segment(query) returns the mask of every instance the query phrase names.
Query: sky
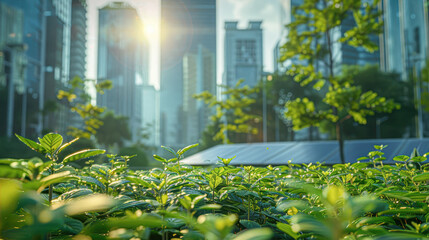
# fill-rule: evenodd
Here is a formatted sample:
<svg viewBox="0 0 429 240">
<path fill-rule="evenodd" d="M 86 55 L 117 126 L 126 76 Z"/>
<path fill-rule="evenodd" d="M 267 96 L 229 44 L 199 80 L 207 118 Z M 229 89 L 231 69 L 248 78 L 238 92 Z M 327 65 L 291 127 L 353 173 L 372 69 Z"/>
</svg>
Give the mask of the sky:
<svg viewBox="0 0 429 240">
<path fill-rule="evenodd" d="M 264 71 L 270 72 L 274 70 L 273 50 L 276 43 L 279 40 L 282 27 L 281 20 L 281 6 L 280 2 L 285 0 L 217 0 L 217 83 L 221 84 L 223 69 L 224 21 L 239 21 L 239 28 L 246 28 L 249 20 L 262 20 L 263 36 L 263 53 Z M 149 82 L 159 89 L 160 68 L 160 0 L 123 0 L 137 9 L 145 27 L 145 32 L 149 40 L 150 50 Z M 97 63 L 97 42 L 98 20 L 98 10 L 113 0 L 87 0 L 88 5 L 87 54 L 87 79 L 96 79 Z"/>
</svg>

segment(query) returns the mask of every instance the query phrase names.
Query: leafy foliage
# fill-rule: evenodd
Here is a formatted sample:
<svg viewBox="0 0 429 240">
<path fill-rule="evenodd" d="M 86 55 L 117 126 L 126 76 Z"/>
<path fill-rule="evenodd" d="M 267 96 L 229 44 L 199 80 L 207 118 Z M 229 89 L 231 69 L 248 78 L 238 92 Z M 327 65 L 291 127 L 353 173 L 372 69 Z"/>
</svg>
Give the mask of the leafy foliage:
<svg viewBox="0 0 429 240">
<path fill-rule="evenodd" d="M 381 12 L 377 11 L 377 5 L 379 1 L 368 2 L 359 0 L 330 1 L 326 0 L 304 0 L 303 4 L 294 8 L 293 13 L 294 21 L 287 25 L 288 32 L 287 41 L 281 48 L 282 54 L 281 61 L 291 61 L 292 65 L 287 72 L 291 76 L 303 86 L 313 84 L 314 89 L 321 92 L 324 105 L 317 109 L 315 103 L 307 98 L 300 98 L 287 102 L 285 116 L 293 121 L 294 129 L 298 130 L 310 126 L 319 126 L 322 120 L 326 120 L 335 125 L 336 137 L 339 142 L 341 160 L 344 164 L 343 136 L 342 127 L 344 121 L 351 119 L 358 124 L 367 124 L 367 116 L 371 116 L 378 112 L 390 112 L 400 107 L 391 100 L 379 96 L 373 91 L 365 91 L 349 77 L 340 78 L 338 69 L 342 68 L 335 58 L 335 47 L 342 44 L 354 47 L 360 47 L 370 52 L 377 50 L 377 45 L 371 41 L 371 36 L 381 34 L 383 23 L 379 19 Z M 349 17 L 351 12 L 356 25 L 343 34 L 338 30 Z"/>
<path fill-rule="evenodd" d="M 95 84 L 92 80 L 84 80 L 78 77 L 74 77 L 70 82 L 70 89 L 66 90 L 59 90 L 57 96 L 58 100 L 62 100 L 65 99 L 69 106 L 71 111 L 78 114 L 82 121 L 82 127 L 69 127 L 69 131 L 67 134 L 73 137 L 78 138 L 89 138 L 94 135 L 103 123 L 100 119 L 101 115 L 105 109 L 97 106 L 91 103 L 91 95 L 85 90 L 87 89 L 86 84 L 92 84 L 98 93 L 103 94 L 105 90 L 112 88 L 112 83 L 109 79 Z"/>
<path fill-rule="evenodd" d="M 250 96 L 259 90 L 256 88 L 251 88 L 247 85 L 240 87 L 244 80 L 239 80 L 234 87 L 226 86 L 222 86 L 224 90 L 221 93 L 221 100 L 218 100 L 216 96 L 207 91 L 201 93 L 193 96 L 196 99 L 204 101 L 208 106 L 216 109 L 216 113 L 211 118 L 212 124 L 207 127 L 217 130 L 212 138 L 214 142 L 224 142 L 228 143 L 245 141 L 250 135 L 254 135 L 258 133 L 258 129 L 251 124 L 259 121 L 260 117 L 251 113 L 249 106 L 256 101 Z"/>
<path fill-rule="evenodd" d="M 97 142 L 105 146 L 112 146 L 117 143 L 119 146 L 123 146 L 125 140 L 131 140 L 131 134 L 128 123 L 128 118 L 123 116 L 116 116 L 113 112 L 109 111 L 101 115 L 100 120 L 104 123 L 99 128 L 95 135 Z"/>
<path fill-rule="evenodd" d="M 89 165 L 79 169 L 61 163 L 55 154 L 64 144 L 58 146 L 59 135 L 50 134 L 40 139 L 50 140 L 44 150 L 47 162 L 38 158 L 26 159 L 0 159 L 0 239 L 68 239 L 72 238 L 113 239 L 237 239 L 241 240 L 262 239 L 425 239 L 429 237 L 427 200 L 429 193 L 426 183 L 429 179 L 428 172 L 427 153 L 421 156 L 415 151 L 409 156 L 403 155 L 394 157 L 395 165 L 386 165 L 383 151 L 387 146 L 378 146 L 355 163 L 339 164 L 329 167 L 319 163 L 298 165 L 292 163 L 282 166 L 259 168 L 251 166 L 231 166 L 232 159 L 220 159 L 220 164 L 206 168 L 183 165 L 180 161 L 185 153 L 198 145 L 193 145 L 177 150 L 167 147 L 162 147 L 172 158 L 165 158 L 155 155 L 155 159 L 162 163 L 162 167 L 148 170 L 131 171 L 127 167 L 132 158 L 125 156 L 107 155 L 109 162 Z M 82 153 L 77 153 L 70 156 L 77 156 Z M 25 144 L 30 142 L 23 138 Z M 48 201 L 49 194 L 53 198 Z"/>
</svg>

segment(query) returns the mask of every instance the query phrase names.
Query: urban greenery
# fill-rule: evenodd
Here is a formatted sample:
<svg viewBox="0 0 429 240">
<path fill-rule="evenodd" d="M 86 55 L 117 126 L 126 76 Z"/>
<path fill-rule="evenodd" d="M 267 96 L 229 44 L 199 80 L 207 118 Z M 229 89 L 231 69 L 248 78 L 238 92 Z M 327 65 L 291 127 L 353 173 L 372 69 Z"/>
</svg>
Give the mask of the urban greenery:
<svg viewBox="0 0 429 240">
<path fill-rule="evenodd" d="M 88 80 L 84 80 L 78 77 L 74 77 L 70 82 L 70 88 L 67 90 L 59 90 L 57 96 L 58 100 L 65 100 L 71 111 L 77 113 L 82 121 L 81 126 L 78 127 L 74 126 L 69 127 L 69 131 L 67 134 L 73 137 L 87 138 L 89 139 L 92 135 L 96 134 L 97 131 L 104 123 L 100 120 L 101 116 L 105 109 L 102 107 L 97 106 L 91 103 L 91 96 L 86 89 L 87 89 L 87 84 L 95 88 L 96 92 L 100 94 L 104 94 L 104 91 L 112 88 L 112 83 L 109 79 L 98 83 L 94 83 L 94 81 Z"/>
<path fill-rule="evenodd" d="M 212 140 L 202 140 L 206 143 L 225 143 L 250 142 L 253 134 L 255 136 L 258 132 L 258 128 L 253 124 L 260 122 L 260 116 L 253 114 L 250 107 L 255 101 L 254 97 L 252 97 L 258 90 L 258 88 L 251 88 L 247 85 L 240 87 L 244 80 L 242 79 L 237 82 L 235 86 L 221 86 L 223 89 L 220 95 L 220 100 L 214 95 L 207 91 L 194 95 L 193 97 L 206 103 L 209 108 L 215 108 L 215 113 L 211 118 L 211 122 L 208 126 L 209 130 L 214 130 L 211 136 Z M 203 135 L 203 137 L 211 137 L 208 135 Z"/>
<path fill-rule="evenodd" d="M 287 42 L 281 48 L 281 61 L 291 61 L 292 64 L 287 73 L 303 86 L 311 84 L 315 90 L 320 91 L 324 105 L 316 108 L 316 104 L 306 97 L 287 102 L 285 116 L 293 121 L 293 125 L 296 130 L 312 126 L 318 126 L 324 121 L 330 121 L 335 127 L 336 137 L 339 143 L 340 157 L 344 164 L 344 149 L 343 126 L 345 121 L 350 119 L 359 124 L 367 124 L 367 116 L 371 116 L 378 112 L 389 112 L 400 107 L 392 101 L 378 95 L 372 91 L 365 91 L 348 76 L 341 78 L 341 66 L 337 62 L 336 48 L 343 45 L 359 48 L 372 52 L 377 50 L 377 44 L 373 42 L 372 37 L 381 33 L 383 24 L 380 18 L 381 12 L 377 10 L 379 1 L 375 0 L 371 2 L 357 0 L 330 1 L 325 0 L 304 0 L 302 4 L 293 8 L 293 15 L 294 21 L 286 26 L 288 30 Z M 341 31 L 340 26 L 347 20 L 357 24 L 346 31 Z"/>
<path fill-rule="evenodd" d="M 154 157 L 163 166 L 145 171 L 132 171 L 127 167 L 133 158 L 107 154 L 108 161 L 94 165 L 93 157 L 103 154 L 105 150 L 93 149 L 82 150 L 59 158 L 60 153 L 78 140 L 65 143 L 60 135 L 49 133 L 36 142 L 16 135 L 22 142 L 43 156 L 26 159 L 0 159 L 0 238 L 5 239 L 211 239 L 376 239 L 429 239 L 429 210 L 427 203 L 429 192 L 426 183 L 429 179 L 427 157 L 428 153 L 420 156 L 416 150 L 409 156 L 402 155 L 386 160 L 382 151 L 388 146 L 378 146 L 355 163 L 339 164 L 329 167 L 319 163 L 298 165 L 285 161 L 285 165 L 260 168 L 249 166 L 231 166 L 232 159 L 219 158 L 219 164 L 205 168 L 188 166 L 180 162 L 186 152 L 197 145 L 192 145 L 176 151 L 167 147 L 162 148 L 171 154 L 171 158 Z M 81 159 L 87 159 L 87 165 L 82 168 L 75 168 L 70 164 Z M 394 160 L 395 164 L 387 166 L 386 161 Z"/>
</svg>

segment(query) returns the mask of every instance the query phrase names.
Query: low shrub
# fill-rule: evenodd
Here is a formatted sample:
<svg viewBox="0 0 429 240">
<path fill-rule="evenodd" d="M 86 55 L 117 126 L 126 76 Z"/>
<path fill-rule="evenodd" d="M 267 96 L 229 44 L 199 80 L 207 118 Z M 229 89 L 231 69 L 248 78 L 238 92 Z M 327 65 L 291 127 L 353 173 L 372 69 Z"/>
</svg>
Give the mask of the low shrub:
<svg viewBox="0 0 429 240">
<path fill-rule="evenodd" d="M 18 136 L 21 141 L 45 157 L 26 159 L 0 159 L 0 238 L 5 239 L 202 239 L 427 239 L 429 235 L 428 181 L 429 177 L 429 165 L 426 161 L 426 155 L 398 156 L 394 158 L 396 165 L 384 165 L 383 149 L 387 146 L 378 146 L 366 156 L 355 163 L 340 164 L 330 167 L 319 164 L 290 164 L 283 166 L 261 168 L 250 166 L 235 167 L 229 165 L 230 159 L 221 159 L 217 165 L 206 168 L 196 167 L 181 164 L 182 155 L 196 144 L 177 151 L 167 147 L 162 147 L 171 154 L 171 158 L 163 158 L 154 154 L 154 159 L 162 163 L 162 167 L 143 171 L 128 170 L 129 157 L 125 156 L 107 155 L 108 162 L 95 165 L 91 159 L 105 153 L 98 149 L 86 149 L 62 157 L 60 153 L 75 141 L 63 144 L 61 135 L 47 134 L 37 142 Z M 88 165 L 80 169 L 73 168 L 71 162 L 87 159 Z"/>
</svg>

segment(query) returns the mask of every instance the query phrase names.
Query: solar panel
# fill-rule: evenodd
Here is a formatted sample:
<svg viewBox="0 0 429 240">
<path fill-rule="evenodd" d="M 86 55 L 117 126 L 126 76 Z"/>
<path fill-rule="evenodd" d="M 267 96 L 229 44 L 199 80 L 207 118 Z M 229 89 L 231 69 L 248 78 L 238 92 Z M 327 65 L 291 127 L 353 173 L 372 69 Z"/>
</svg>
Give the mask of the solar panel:
<svg viewBox="0 0 429 240">
<path fill-rule="evenodd" d="M 186 164 L 195 165 L 211 165 L 215 164 L 219 161 L 217 157 L 228 158 L 236 156 L 231 162 L 232 165 L 282 165 L 287 164 L 290 159 L 295 164 L 323 162 L 329 165 L 340 163 L 339 148 L 337 141 L 313 141 L 311 142 L 284 142 L 237 144 L 219 145 L 185 158 L 182 162 Z M 347 140 L 344 144 L 344 151 L 346 162 L 356 162 L 356 159 L 363 156 L 367 156 L 368 152 L 375 150 L 373 145 L 389 145 L 383 151 L 386 158 L 386 162 L 391 163 L 394 156 L 401 155 L 410 155 L 414 148 L 417 148 L 420 154 L 429 153 L 429 139 L 372 139 L 370 140 Z"/>
</svg>

